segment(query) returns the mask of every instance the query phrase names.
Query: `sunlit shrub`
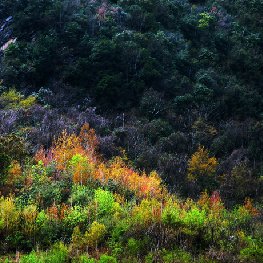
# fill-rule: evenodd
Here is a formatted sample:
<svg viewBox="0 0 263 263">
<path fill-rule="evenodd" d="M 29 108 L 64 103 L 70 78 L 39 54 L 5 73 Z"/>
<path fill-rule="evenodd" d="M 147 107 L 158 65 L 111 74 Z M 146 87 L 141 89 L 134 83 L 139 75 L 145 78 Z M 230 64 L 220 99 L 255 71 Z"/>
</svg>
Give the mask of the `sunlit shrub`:
<svg viewBox="0 0 263 263">
<path fill-rule="evenodd" d="M 112 256 L 106 255 L 102 255 L 99 260 L 99 263 L 117 263 L 117 259 Z"/>
<path fill-rule="evenodd" d="M 192 207 L 189 211 L 185 212 L 184 216 L 183 217 L 183 222 L 185 227 L 184 230 L 187 233 L 192 233 L 192 231 L 198 231 L 202 230 L 205 226 L 206 218 L 206 212 L 203 210 L 201 210 L 196 207 Z"/>
<path fill-rule="evenodd" d="M 96 260 L 92 258 L 89 258 L 89 257 L 85 255 L 81 255 L 81 256 L 74 258 L 72 262 L 75 263 L 96 263 Z"/>
<path fill-rule="evenodd" d="M 164 222 L 166 224 L 178 227 L 182 226 L 183 221 L 182 218 L 182 211 L 178 203 L 170 201 L 169 202 L 165 207 L 163 210 L 162 215 L 162 222 Z"/>
<path fill-rule="evenodd" d="M 93 248 L 97 248 L 98 244 L 102 241 L 103 241 L 105 235 L 107 231 L 105 225 L 99 223 L 95 221 L 91 224 L 91 225 L 88 231 L 85 232 L 84 236 L 85 242 L 87 246 L 88 247 Z"/>
<path fill-rule="evenodd" d="M 106 226 L 95 221 L 90 225 L 90 226 L 88 230 L 83 234 L 78 226 L 75 227 L 71 238 L 71 249 L 74 254 L 77 250 L 81 251 L 87 251 L 89 249 L 97 249 L 98 245 L 102 242 L 106 233 Z"/>
<path fill-rule="evenodd" d="M 74 206 L 66 212 L 64 220 L 67 225 L 71 227 L 74 227 L 78 225 L 82 225 L 86 223 L 87 219 L 87 214 L 88 216 L 87 209 L 85 208 L 80 207 L 82 206 Z"/>
<path fill-rule="evenodd" d="M 162 258 L 164 263 L 188 263 L 193 262 L 193 260 L 190 253 L 187 252 L 183 250 L 179 249 L 174 249 L 176 250 L 170 251 L 163 250 L 162 253 Z"/>
<path fill-rule="evenodd" d="M 93 164 L 89 162 L 87 157 L 80 154 L 77 154 L 73 156 L 69 162 L 69 165 L 72 171 L 73 177 L 73 182 L 75 183 L 84 184 L 84 186 L 91 177 L 92 179 L 92 175 L 94 172 L 94 168 L 95 170 L 94 164 Z"/>
<path fill-rule="evenodd" d="M 103 214 L 112 212 L 114 205 L 114 198 L 112 193 L 111 192 L 100 189 L 99 189 L 95 191 L 95 201 L 97 204 L 98 208 L 98 212 L 99 214 Z"/>
<path fill-rule="evenodd" d="M 20 213 L 18 209 L 16 208 L 14 200 L 12 197 L 6 197 L 8 198 L 1 197 L 0 200 L 0 225 L 2 229 L 3 230 L 7 233 L 9 233 L 17 228 L 19 224 L 19 219 Z"/>
<path fill-rule="evenodd" d="M 204 29 L 208 28 L 210 24 L 214 19 L 214 17 L 210 14 L 206 12 L 202 12 L 201 14 L 200 12 L 200 18 L 198 22 L 198 28 L 203 29 Z"/>
<path fill-rule="evenodd" d="M 68 262 L 68 250 L 66 246 L 62 243 L 58 243 L 54 245 L 50 251 L 44 252 L 36 252 L 34 251 L 27 255 L 22 256 L 20 260 L 21 263 L 64 263 Z"/>
<path fill-rule="evenodd" d="M 154 199 L 143 199 L 141 203 L 137 206 L 134 207 L 132 213 L 133 217 L 132 218 L 134 223 L 141 224 L 143 225 L 146 224 L 153 222 L 159 222 L 161 219 L 161 207 L 162 205 L 158 200 Z"/>
<path fill-rule="evenodd" d="M 2 93 L 0 97 L 0 105 L 2 105 L 5 109 L 16 108 L 20 108 L 27 109 L 31 107 L 35 104 L 36 104 L 36 98 L 33 96 L 29 96 L 25 98 L 22 94 L 18 92 L 14 89 L 9 89 L 11 90 Z"/>
<path fill-rule="evenodd" d="M 24 220 L 24 230 L 27 235 L 31 236 L 35 233 L 36 229 L 36 220 L 39 215 L 38 214 L 37 207 L 34 205 L 29 205 L 24 208 L 22 212 L 22 216 Z"/>
</svg>

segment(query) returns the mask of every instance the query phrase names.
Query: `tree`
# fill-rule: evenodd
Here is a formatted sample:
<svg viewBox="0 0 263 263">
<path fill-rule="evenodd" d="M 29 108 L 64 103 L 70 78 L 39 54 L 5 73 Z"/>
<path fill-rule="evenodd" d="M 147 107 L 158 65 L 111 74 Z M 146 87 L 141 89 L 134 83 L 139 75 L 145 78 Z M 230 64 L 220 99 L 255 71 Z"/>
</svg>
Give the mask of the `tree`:
<svg viewBox="0 0 263 263">
<path fill-rule="evenodd" d="M 208 190 L 212 190 L 215 186 L 216 180 L 215 175 L 216 177 L 216 171 L 218 164 L 218 160 L 214 157 L 209 157 L 209 152 L 203 146 L 199 146 L 198 150 L 192 155 L 188 163 L 187 176 L 188 181 L 192 183 L 197 186 L 198 191 L 202 191 L 206 189 Z"/>
<path fill-rule="evenodd" d="M 18 172 L 19 169 L 18 167 L 23 160 L 27 155 L 27 151 L 26 146 L 24 139 L 14 134 L 10 134 L 6 135 L 0 135 L 0 191 L 3 191 L 4 194 L 8 189 L 2 188 L 3 185 L 5 185 L 7 179 L 11 179 L 13 171 L 14 172 Z M 10 176 L 11 177 L 7 178 L 8 174 L 8 170 L 10 170 Z M 16 168 L 18 168 L 14 170 L 14 164 L 16 164 Z"/>
</svg>

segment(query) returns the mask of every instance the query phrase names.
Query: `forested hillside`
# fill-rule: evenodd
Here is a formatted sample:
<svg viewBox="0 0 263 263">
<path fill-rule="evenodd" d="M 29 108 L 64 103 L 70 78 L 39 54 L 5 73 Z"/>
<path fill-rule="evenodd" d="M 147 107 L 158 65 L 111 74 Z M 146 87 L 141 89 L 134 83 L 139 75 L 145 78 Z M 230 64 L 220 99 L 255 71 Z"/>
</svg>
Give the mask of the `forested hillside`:
<svg viewBox="0 0 263 263">
<path fill-rule="evenodd" d="M 0 262 L 114 262 L 263 262 L 263 9 L 263 0 L 74 0 L 0 0 Z"/>
</svg>

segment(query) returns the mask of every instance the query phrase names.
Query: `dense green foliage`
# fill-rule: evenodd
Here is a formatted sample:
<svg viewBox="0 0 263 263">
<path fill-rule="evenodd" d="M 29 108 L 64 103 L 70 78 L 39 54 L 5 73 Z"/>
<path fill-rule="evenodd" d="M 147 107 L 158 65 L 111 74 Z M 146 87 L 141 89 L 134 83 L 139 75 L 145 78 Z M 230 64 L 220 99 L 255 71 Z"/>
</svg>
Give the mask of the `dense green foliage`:
<svg viewBox="0 0 263 263">
<path fill-rule="evenodd" d="M 97 1 L 44 1 L 38 0 L 30 1 L 23 0 L 19 1 L 4 1 L 1 11 L 2 17 L 13 15 L 14 20 L 10 27 L 18 41 L 7 50 L 3 60 L 2 77 L 8 85 L 29 90 L 37 90 L 42 86 L 58 89 L 68 89 L 78 99 L 86 95 L 94 97 L 100 106 L 126 110 L 137 106 L 145 90 L 151 89 L 161 92 L 171 108 L 183 110 L 190 107 L 197 110 L 204 107 L 207 114 L 217 112 L 217 119 L 233 116 L 242 118 L 247 117 L 259 117 L 261 113 L 262 58 L 261 41 L 262 29 L 260 23 L 256 23 L 261 11 L 262 1 L 195 1 L 195 2 L 179 0 L 145 1 L 121 1 L 117 2 Z"/>
<path fill-rule="evenodd" d="M 225 201 L 242 202 L 246 196 L 258 198 L 261 191 L 262 151 L 261 135 L 262 127 L 262 30 L 260 17 L 263 4 L 261 0 L 251 1 L 188 1 L 184 0 L 140 1 L 65 1 L 21 0 L 17 1 L 1 1 L 0 14 L 3 19 L 12 16 L 7 22 L 3 22 L 3 29 L 0 35 L 2 46 L 8 39 L 16 39 L 14 43 L 9 43 L 2 53 L 0 72 L 3 87 L 2 104 L 6 110 L 19 101 L 16 107 L 28 108 L 35 101 L 32 96 L 25 99 L 16 97 L 14 89 L 8 92 L 8 88 L 13 86 L 29 95 L 34 94 L 39 102 L 52 108 L 60 107 L 73 122 L 70 106 L 81 113 L 95 106 L 100 114 L 106 116 L 109 122 L 103 128 L 101 134 L 111 141 L 112 148 L 105 147 L 106 154 L 110 156 L 115 155 L 119 146 L 124 148 L 137 167 L 149 171 L 156 168 L 165 180 L 175 190 L 187 195 L 189 191 L 186 176 L 186 169 L 189 155 L 195 152 L 199 145 L 203 145 L 219 158 L 218 176 L 224 175 L 223 181 L 217 181 Z M 232 176 L 238 169 L 242 169 L 241 175 L 243 182 L 249 179 L 251 187 L 239 190 L 238 177 Z M 58 134 L 58 129 L 61 125 L 54 123 L 48 140 L 44 144 L 50 143 L 50 138 Z M 75 129 L 74 124 L 59 129 Z M 33 121 L 34 130 L 39 121 Z M 194 196 L 199 189 L 192 189 Z M 33 142 L 42 144 L 41 139 Z M 6 107 L 7 99 L 11 102 Z"/>
</svg>

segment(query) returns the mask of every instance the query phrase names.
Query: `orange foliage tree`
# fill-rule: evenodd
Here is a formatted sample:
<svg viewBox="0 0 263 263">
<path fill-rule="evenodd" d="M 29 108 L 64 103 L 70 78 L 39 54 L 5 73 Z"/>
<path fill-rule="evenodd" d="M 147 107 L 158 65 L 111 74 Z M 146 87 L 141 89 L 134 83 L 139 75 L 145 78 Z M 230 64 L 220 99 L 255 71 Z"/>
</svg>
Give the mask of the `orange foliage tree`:
<svg viewBox="0 0 263 263">
<path fill-rule="evenodd" d="M 164 189 L 161 185 L 161 180 L 156 172 L 152 172 L 149 176 L 144 173 L 140 173 L 131 168 L 125 163 L 124 158 L 116 157 L 112 160 L 108 162 L 102 161 L 97 152 L 98 140 L 94 130 L 90 128 L 88 124 L 85 124 L 78 135 L 74 134 L 69 134 L 65 131 L 63 131 L 60 137 L 56 140 L 55 140 L 50 150 L 45 151 L 42 147 L 35 155 L 35 160 L 43 162 L 44 165 L 55 164 L 57 170 L 63 172 L 69 172 L 72 176 L 73 182 L 77 184 L 86 184 L 88 180 L 98 180 L 103 185 L 105 185 L 112 181 L 133 192 L 139 197 L 162 196 Z"/>
<path fill-rule="evenodd" d="M 22 173 L 22 169 L 21 166 L 18 161 L 12 161 L 10 166 L 9 167 L 8 173 L 7 177 L 6 182 L 9 187 L 9 185 L 11 186 L 15 184 L 20 180 L 21 180 Z"/>
</svg>

